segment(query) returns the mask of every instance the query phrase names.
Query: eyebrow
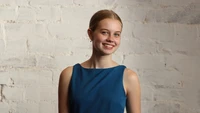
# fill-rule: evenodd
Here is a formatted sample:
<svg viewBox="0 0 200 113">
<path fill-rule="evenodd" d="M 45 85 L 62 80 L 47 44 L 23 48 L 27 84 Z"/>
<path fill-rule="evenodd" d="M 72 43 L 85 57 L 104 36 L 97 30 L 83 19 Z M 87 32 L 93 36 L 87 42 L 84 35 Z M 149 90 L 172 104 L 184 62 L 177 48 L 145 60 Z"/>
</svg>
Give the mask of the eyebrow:
<svg viewBox="0 0 200 113">
<path fill-rule="evenodd" d="M 109 31 L 111 30 L 105 29 L 104 28 L 99 30 L 105 30 Z M 121 34 L 121 31 L 114 31 L 116 32 L 120 32 Z"/>
</svg>

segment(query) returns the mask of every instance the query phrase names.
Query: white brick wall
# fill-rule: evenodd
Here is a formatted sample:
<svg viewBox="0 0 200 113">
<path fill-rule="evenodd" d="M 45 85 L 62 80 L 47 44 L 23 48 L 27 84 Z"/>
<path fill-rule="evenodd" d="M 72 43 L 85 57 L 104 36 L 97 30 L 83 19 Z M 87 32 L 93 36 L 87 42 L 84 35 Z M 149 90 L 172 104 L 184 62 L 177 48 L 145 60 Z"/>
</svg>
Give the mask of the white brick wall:
<svg viewBox="0 0 200 113">
<path fill-rule="evenodd" d="M 90 57 L 92 47 L 87 35 L 87 31 L 89 20 L 94 13 L 99 10 L 105 8 L 112 9 L 118 13 L 123 21 L 124 25 L 121 45 L 117 52 L 113 55 L 113 59 L 119 63 L 125 65 L 138 73 L 141 82 L 142 96 L 142 113 L 200 113 L 200 86 L 199 82 L 200 78 L 200 19 L 198 19 L 200 10 L 200 4 L 199 0 L 0 0 L 0 93 L 0 113 L 57 113 L 57 90 L 59 75 L 62 69 L 78 62 L 82 62 Z"/>
</svg>

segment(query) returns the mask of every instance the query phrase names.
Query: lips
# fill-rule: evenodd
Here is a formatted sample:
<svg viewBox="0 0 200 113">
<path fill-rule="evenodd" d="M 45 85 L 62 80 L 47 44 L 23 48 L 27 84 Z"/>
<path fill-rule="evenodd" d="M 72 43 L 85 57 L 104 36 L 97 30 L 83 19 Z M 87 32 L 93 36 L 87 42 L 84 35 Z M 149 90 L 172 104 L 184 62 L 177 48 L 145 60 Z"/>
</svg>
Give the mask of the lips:
<svg viewBox="0 0 200 113">
<path fill-rule="evenodd" d="M 106 43 L 103 43 L 104 47 L 106 47 L 107 49 L 111 49 L 116 45 Z"/>
<path fill-rule="evenodd" d="M 106 46 L 110 46 L 114 47 L 115 45 L 114 44 L 104 43 L 102 44 Z"/>
</svg>

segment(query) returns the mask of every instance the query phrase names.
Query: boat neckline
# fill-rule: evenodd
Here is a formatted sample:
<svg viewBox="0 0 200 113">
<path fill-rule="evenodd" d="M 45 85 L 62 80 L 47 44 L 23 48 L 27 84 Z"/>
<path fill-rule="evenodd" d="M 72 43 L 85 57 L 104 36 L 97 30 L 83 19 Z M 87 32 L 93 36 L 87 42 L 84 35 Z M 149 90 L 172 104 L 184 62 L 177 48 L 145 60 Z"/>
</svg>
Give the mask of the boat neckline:
<svg viewBox="0 0 200 113">
<path fill-rule="evenodd" d="M 116 68 L 121 66 L 123 65 L 112 66 L 114 67 L 101 68 L 89 68 L 83 67 L 79 62 L 78 64 L 79 66 L 84 69 L 89 70 L 100 70 L 111 69 Z"/>
</svg>

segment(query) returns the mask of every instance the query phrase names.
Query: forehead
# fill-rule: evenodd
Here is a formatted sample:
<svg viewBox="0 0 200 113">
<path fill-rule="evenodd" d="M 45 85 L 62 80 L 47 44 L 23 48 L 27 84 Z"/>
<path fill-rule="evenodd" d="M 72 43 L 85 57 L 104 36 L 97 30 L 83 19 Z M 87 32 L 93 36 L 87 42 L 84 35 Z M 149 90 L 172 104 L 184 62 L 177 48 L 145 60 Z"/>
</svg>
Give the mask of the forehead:
<svg viewBox="0 0 200 113">
<path fill-rule="evenodd" d="M 105 29 L 113 31 L 121 31 L 122 30 L 122 26 L 120 21 L 116 19 L 105 19 L 101 20 L 98 24 L 97 30 L 98 29 Z"/>
</svg>

